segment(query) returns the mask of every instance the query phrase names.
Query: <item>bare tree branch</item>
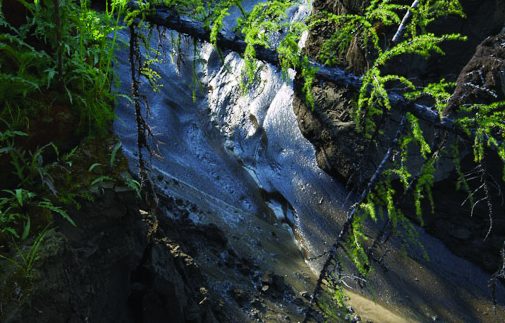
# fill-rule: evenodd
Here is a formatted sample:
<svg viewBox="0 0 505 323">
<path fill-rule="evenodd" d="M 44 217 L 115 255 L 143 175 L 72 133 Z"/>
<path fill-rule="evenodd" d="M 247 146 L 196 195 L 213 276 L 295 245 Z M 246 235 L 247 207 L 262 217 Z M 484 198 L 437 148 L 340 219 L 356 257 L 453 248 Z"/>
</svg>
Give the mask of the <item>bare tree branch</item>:
<svg viewBox="0 0 505 323">
<path fill-rule="evenodd" d="M 491 290 L 492 298 L 494 304 L 496 307 L 496 287 L 498 283 L 499 279 L 504 280 L 505 280 L 505 242 L 504 240 L 503 245 L 503 246 L 500 253 L 502 260 L 502 267 L 494 273 L 489 281 L 488 285 Z"/>
<path fill-rule="evenodd" d="M 310 317 L 312 309 L 319 295 L 322 291 L 323 280 L 328 276 L 332 261 L 335 259 L 339 247 L 345 239 L 350 229 L 360 205 L 374 188 L 386 168 L 387 163 L 397 154 L 396 150 L 398 146 L 406 124 L 406 118 L 404 114 L 401 121 L 400 125 L 391 144 L 378 167 L 368 183 L 366 188 L 363 190 L 356 203 L 351 207 L 347 213 L 347 217 L 346 221 L 343 225 L 337 238 L 328 253 L 328 256 L 319 275 L 316 285 L 311 298 L 310 305 L 306 313 L 304 321 L 306 323 Z"/>
<path fill-rule="evenodd" d="M 402 37 L 408 22 L 412 15 L 412 11 L 408 10 L 406 14 L 404 16 L 398 28 L 398 29 L 392 39 L 392 42 L 395 43 L 399 42 Z M 417 8 L 419 5 L 419 0 L 416 0 L 412 3 L 411 8 L 413 9 Z"/>
</svg>

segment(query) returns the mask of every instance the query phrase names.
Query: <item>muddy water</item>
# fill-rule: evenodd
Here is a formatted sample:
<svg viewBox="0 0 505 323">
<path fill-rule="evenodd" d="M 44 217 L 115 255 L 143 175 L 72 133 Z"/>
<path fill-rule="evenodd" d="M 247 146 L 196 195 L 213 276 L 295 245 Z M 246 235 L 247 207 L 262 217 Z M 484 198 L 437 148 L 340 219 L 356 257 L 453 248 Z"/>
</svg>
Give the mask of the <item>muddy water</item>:
<svg viewBox="0 0 505 323">
<path fill-rule="evenodd" d="M 152 46 L 161 46 L 162 62 L 153 66 L 161 75 L 159 92 L 153 92 L 145 81 L 141 91 L 148 96 L 151 113 L 144 115 L 155 135 L 150 145 L 158 147 L 158 157 L 151 158 L 152 174 L 160 190 L 194 203 L 207 212 L 192 215 L 193 221 L 217 223 L 229 236 L 240 237 L 232 240 L 235 249 L 256 260 L 262 270 L 271 270 L 284 276 L 298 293 L 312 289 L 320 262 L 307 263 L 302 258 L 321 254 L 329 247 L 345 214 L 347 193 L 342 186 L 318 168 L 313 147 L 300 133 L 292 107 L 293 92 L 290 80 L 283 80 L 278 69 L 261 63 L 258 69 L 259 80 L 248 93 L 241 92 L 239 81 L 243 62 L 235 53 L 227 53 L 223 61 L 209 44 L 199 44 L 196 49 L 191 38 L 182 36 L 180 49 L 171 45 L 178 43 L 179 35 L 168 31 L 153 34 Z M 431 258 L 428 262 L 419 254 L 405 255 L 399 243 L 393 239 L 382 250 L 388 249 L 384 267 L 375 268 L 365 289 L 355 288 L 350 292 L 352 305 L 363 318 L 379 322 L 421 322 L 434 320 L 456 322 L 504 322 L 505 312 L 502 305 L 492 308 L 487 287 L 487 275 L 471 264 L 453 255 L 437 240 L 432 238 L 419 229 L 420 238 Z M 116 110 L 118 117 L 114 127 L 134 168 L 136 145 L 135 120 L 132 106 L 125 100 L 120 102 Z M 129 93 L 129 66 L 127 48 L 118 53 L 116 69 L 121 80 L 120 92 Z M 226 275 L 219 275 L 209 262 L 208 271 L 214 278 L 216 290 L 224 290 L 229 286 Z M 287 308 L 295 320 L 301 316 L 296 308 Z M 293 11 L 293 17 L 303 15 L 303 11 Z M 193 62 L 195 57 L 201 63 L 194 69 Z M 127 41 L 127 33 L 122 38 Z"/>
</svg>

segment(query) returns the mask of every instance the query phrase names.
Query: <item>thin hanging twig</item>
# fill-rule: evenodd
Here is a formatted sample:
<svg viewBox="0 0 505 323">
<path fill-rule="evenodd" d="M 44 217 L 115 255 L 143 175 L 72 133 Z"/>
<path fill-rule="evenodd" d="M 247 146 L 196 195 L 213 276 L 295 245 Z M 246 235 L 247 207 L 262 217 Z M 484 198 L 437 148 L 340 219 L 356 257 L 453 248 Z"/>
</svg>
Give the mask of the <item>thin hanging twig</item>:
<svg viewBox="0 0 505 323">
<path fill-rule="evenodd" d="M 139 73 L 138 71 L 141 65 L 140 49 L 138 42 L 138 37 L 136 33 L 136 27 L 132 24 L 130 27 L 130 51 L 129 55 L 131 74 L 131 82 L 132 99 L 134 103 L 136 123 L 137 127 L 137 151 L 138 155 L 139 171 L 138 175 L 142 186 L 144 187 L 147 181 L 147 175 L 148 173 L 145 160 L 143 155 L 143 151 L 147 146 L 145 121 L 142 115 L 142 108 L 140 90 L 139 91 L 140 86 Z"/>
<path fill-rule="evenodd" d="M 501 258 L 502 263 L 501 268 L 494 273 L 491 277 L 488 283 L 488 286 L 491 290 L 491 295 L 494 306 L 496 306 L 497 303 L 496 298 L 496 289 L 499 279 L 504 280 L 505 280 L 505 242 L 504 240 L 503 245 L 503 246 L 500 253 L 502 260 Z"/>
</svg>

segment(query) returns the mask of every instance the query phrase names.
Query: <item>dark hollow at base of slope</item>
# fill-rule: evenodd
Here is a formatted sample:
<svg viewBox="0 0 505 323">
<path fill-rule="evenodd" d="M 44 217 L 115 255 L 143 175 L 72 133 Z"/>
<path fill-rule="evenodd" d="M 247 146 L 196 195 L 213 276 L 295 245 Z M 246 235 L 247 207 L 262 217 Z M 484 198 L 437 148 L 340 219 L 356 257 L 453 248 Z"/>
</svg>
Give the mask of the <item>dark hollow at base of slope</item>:
<svg viewBox="0 0 505 323">
<path fill-rule="evenodd" d="M 156 218 L 143 211 L 133 193 L 107 190 L 93 203 L 87 203 L 79 210 L 71 213 L 78 226 L 73 228 L 66 223 L 58 223 L 57 229 L 47 237 L 40 253 L 40 261 L 35 269 L 36 275 L 31 290 L 21 303 L 19 298 L 14 295 L 9 299 L 2 300 L 2 322 L 165 322 L 169 319 L 174 322 L 217 322 L 216 315 L 199 269 L 176 241 L 177 235 L 172 222 L 159 223 Z"/>
</svg>

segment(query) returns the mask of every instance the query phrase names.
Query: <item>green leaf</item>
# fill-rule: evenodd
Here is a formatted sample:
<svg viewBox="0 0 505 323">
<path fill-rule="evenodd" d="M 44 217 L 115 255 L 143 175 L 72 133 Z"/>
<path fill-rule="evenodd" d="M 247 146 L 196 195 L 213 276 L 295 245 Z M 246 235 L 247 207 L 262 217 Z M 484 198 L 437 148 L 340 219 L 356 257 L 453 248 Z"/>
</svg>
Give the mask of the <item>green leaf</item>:
<svg viewBox="0 0 505 323">
<path fill-rule="evenodd" d="M 30 217 L 27 217 L 27 220 L 24 226 L 23 231 L 21 238 L 22 240 L 26 240 L 28 238 L 30 231 L 31 226 L 31 222 Z"/>
<path fill-rule="evenodd" d="M 122 146 L 123 145 L 119 142 L 115 144 L 112 150 L 112 151 L 110 159 L 110 167 L 112 168 L 114 165 L 116 158 L 117 153 Z"/>
<path fill-rule="evenodd" d="M 100 176 L 96 178 L 96 179 L 92 181 L 91 186 L 94 186 L 100 183 L 108 181 L 113 182 L 114 182 L 114 179 L 109 176 Z"/>
<path fill-rule="evenodd" d="M 10 234 L 16 238 L 20 238 L 18 234 L 14 229 L 15 228 L 10 227 L 6 227 L 1 229 L 2 232 L 6 232 Z"/>
<path fill-rule="evenodd" d="M 24 190 L 22 189 L 16 189 L 15 192 L 15 196 L 18 203 L 20 207 L 24 206 Z"/>
<path fill-rule="evenodd" d="M 102 166 L 102 164 L 100 163 L 94 163 L 88 168 L 88 172 L 93 172 L 95 168 L 100 167 L 98 166 Z"/>
<path fill-rule="evenodd" d="M 42 200 L 44 201 L 38 203 L 38 207 L 44 208 L 48 210 L 59 215 L 64 219 L 74 226 L 76 226 L 76 224 L 73 220 L 64 209 L 61 208 L 56 206 L 50 201 L 46 199 Z"/>
</svg>

